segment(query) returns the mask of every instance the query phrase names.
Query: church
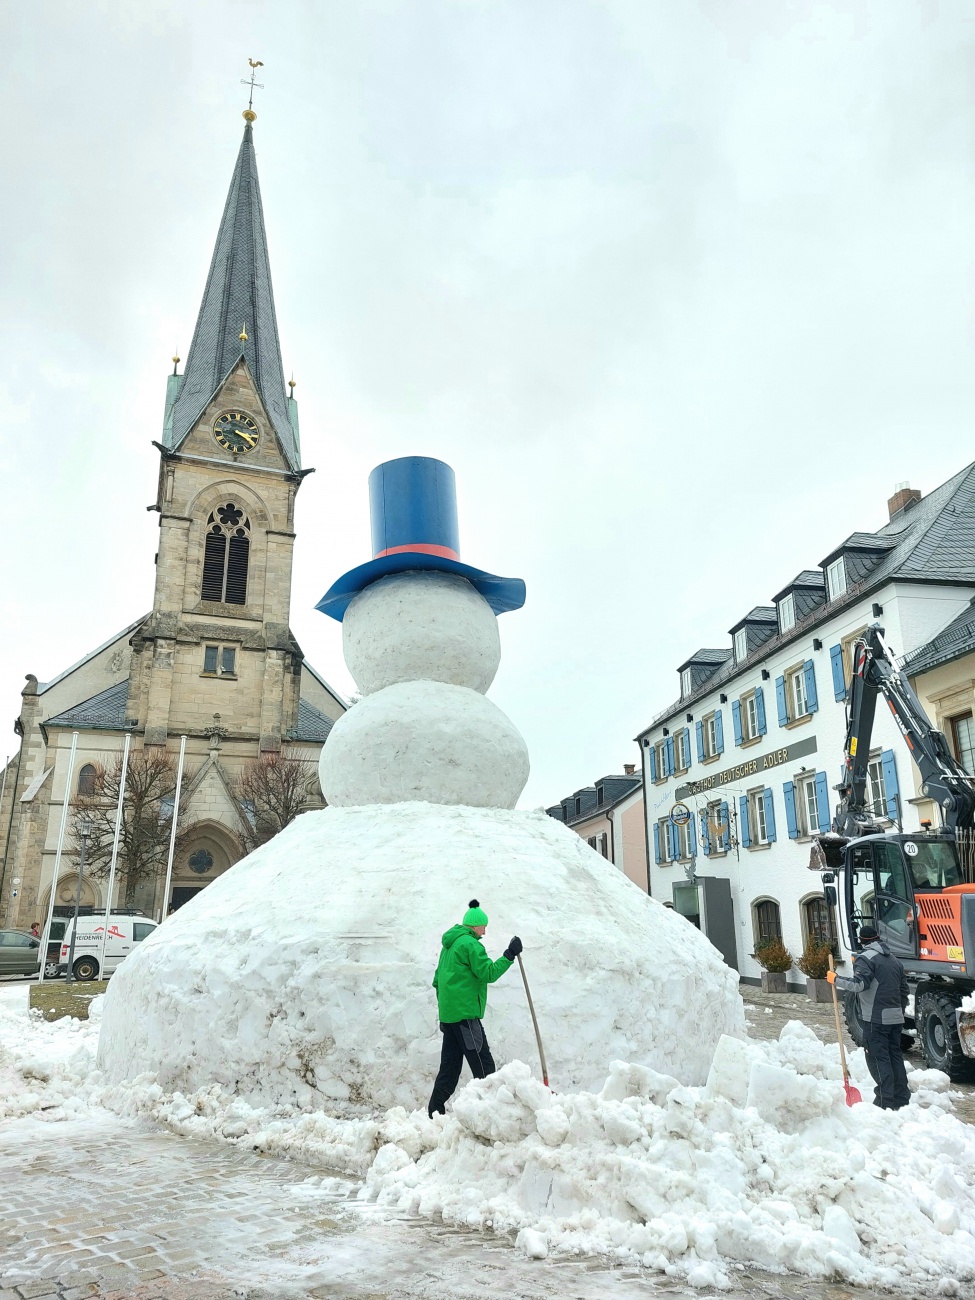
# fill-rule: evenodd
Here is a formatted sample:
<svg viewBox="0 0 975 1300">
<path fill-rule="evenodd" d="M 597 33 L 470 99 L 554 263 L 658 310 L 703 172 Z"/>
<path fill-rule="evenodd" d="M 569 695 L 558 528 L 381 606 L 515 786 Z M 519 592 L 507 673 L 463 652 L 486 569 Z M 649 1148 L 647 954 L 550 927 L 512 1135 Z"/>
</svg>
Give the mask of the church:
<svg viewBox="0 0 975 1300">
<path fill-rule="evenodd" d="M 0 926 L 24 929 L 47 916 L 58 861 L 54 906 L 74 905 L 78 885 L 77 802 L 97 793 L 103 772 L 119 772 L 127 734 L 132 767 L 162 754 L 166 770 L 175 771 L 181 747 L 185 752 L 170 889 L 165 898 L 166 864 L 114 889 L 116 906 L 125 901 L 160 919 L 230 867 L 244 852 L 255 811 L 242 796 L 241 778 L 276 756 L 314 774 L 323 741 L 347 704 L 307 662 L 289 627 L 295 497 L 309 469 L 302 469 L 297 404 L 284 379 L 253 138 L 255 113 L 249 109 L 185 368 L 168 376 L 156 500 L 160 528 L 152 609 L 46 684 L 29 673 L 15 727 L 21 746 L 0 779 Z M 105 872 L 83 873 L 81 905 L 98 909 L 107 905 Z M 155 809 L 156 822 L 173 817 L 173 782 Z M 312 803 L 322 801 L 316 778 Z"/>
</svg>

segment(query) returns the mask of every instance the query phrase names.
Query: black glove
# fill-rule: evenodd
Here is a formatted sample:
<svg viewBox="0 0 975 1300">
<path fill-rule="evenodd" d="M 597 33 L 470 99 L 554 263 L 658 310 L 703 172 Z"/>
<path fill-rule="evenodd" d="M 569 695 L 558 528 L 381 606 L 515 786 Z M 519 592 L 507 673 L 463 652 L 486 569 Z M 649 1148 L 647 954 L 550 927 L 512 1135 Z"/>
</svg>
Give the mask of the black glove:
<svg viewBox="0 0 975 1300">
<path fill-rule="evenodd" d="M 503 953 L 504 957 L 510 961 L 514 961 L 517 956 L 523 951 L 523 944 L 521 940 L 518 936 L 514 936 L 510 941 L 508 947 Z"/>
</svg>

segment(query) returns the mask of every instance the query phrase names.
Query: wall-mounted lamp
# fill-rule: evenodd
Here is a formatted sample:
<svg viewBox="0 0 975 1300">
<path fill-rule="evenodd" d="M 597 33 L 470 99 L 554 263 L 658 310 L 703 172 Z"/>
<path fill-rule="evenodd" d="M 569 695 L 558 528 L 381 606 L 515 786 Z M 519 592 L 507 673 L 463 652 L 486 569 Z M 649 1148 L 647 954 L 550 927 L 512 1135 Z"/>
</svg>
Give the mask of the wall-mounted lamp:
<svg viewBox="0 0 975 1300">
<path fill-rule="evenodd" d="M 687 712 L 686 717 L 686 721 L 689 722 L 693 721 L 693 714 Z"/>
<path fill-rule="evenodd" d="M 728 697 L 724 692 L 719 695 L 719 702 L 723 704 L 727 703 Z"/>
<path fill-rule="evenodd" d="M 643 743 L 643 748 L 649 748 L 651 743 L 650 738 L 644 738 Z"/>
<path fill-rule="evenodd" d="M 872 616 L 877 619 L 883 615 L 883 606 L 876 602 L 872 604 Z"/>
<path fill-rule="evenodd" d="M 665 736 L 669 736 L 670 732 L 669 733 L 669 728 L 665 727 L 662 730 L 662 734 Z"/>
<path fill-rule="evenodd" d="M 822 640 L 814 637 L 813 643 L 813 647 L 814 651 L 822 650 L 823 646 Z"/>
<path fill-rule="evenodd" d="M 761 674 L 762 681 L 766 681 L 770 680 L 770 672 L 766 669 L 762 669 Z"/>
</svg>

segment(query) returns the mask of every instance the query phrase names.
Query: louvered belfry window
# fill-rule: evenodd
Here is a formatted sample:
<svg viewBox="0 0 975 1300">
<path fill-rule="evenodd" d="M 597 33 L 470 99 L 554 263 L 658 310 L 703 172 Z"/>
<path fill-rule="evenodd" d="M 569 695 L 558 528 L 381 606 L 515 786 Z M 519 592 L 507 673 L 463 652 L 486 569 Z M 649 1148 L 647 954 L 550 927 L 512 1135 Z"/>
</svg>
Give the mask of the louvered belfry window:
<svg viewBox="0 0 975 1300">
<path fill-rule="evenodd" d="M 208 518 L 205 545 L 201 596 L 203 600 L 241 605 L 246 603 L 251 522 L 233 502 L 218 507 Z"/>
</svg>

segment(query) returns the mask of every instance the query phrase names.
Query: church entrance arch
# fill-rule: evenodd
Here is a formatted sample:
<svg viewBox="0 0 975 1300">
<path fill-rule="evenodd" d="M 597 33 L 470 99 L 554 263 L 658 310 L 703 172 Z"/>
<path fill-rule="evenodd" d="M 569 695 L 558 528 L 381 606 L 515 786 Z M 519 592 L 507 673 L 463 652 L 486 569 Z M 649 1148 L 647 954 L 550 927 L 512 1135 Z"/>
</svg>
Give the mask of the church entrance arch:
<svg viewBox="0 0 975 1300">
<path fill-rule="evenodd" d="M 227 828 L 216 822 L 199 822 L 184 831 L 180 838 L 180 846 L 174 861 L 171 891 L 166 910 L 177 910 L 236 862 L 241 855 L 239 842 Z"/>
<path fill-rule="evenodd" d="M 60 874 L 55 893 L 55 906 L 59 915 L 66 908 L 73 909 L 77 895 L 78 883 L 78 874 L 74 871 Z M 80 904 L 82 909 L 95 909 L 104 906 L 101 892 L 87 875 L 83 877 Z M 50 888 L 47 888 L 40 899 L 37 910 L 42 918 L 46 917 L 50 902 Z"/>
</svg>

